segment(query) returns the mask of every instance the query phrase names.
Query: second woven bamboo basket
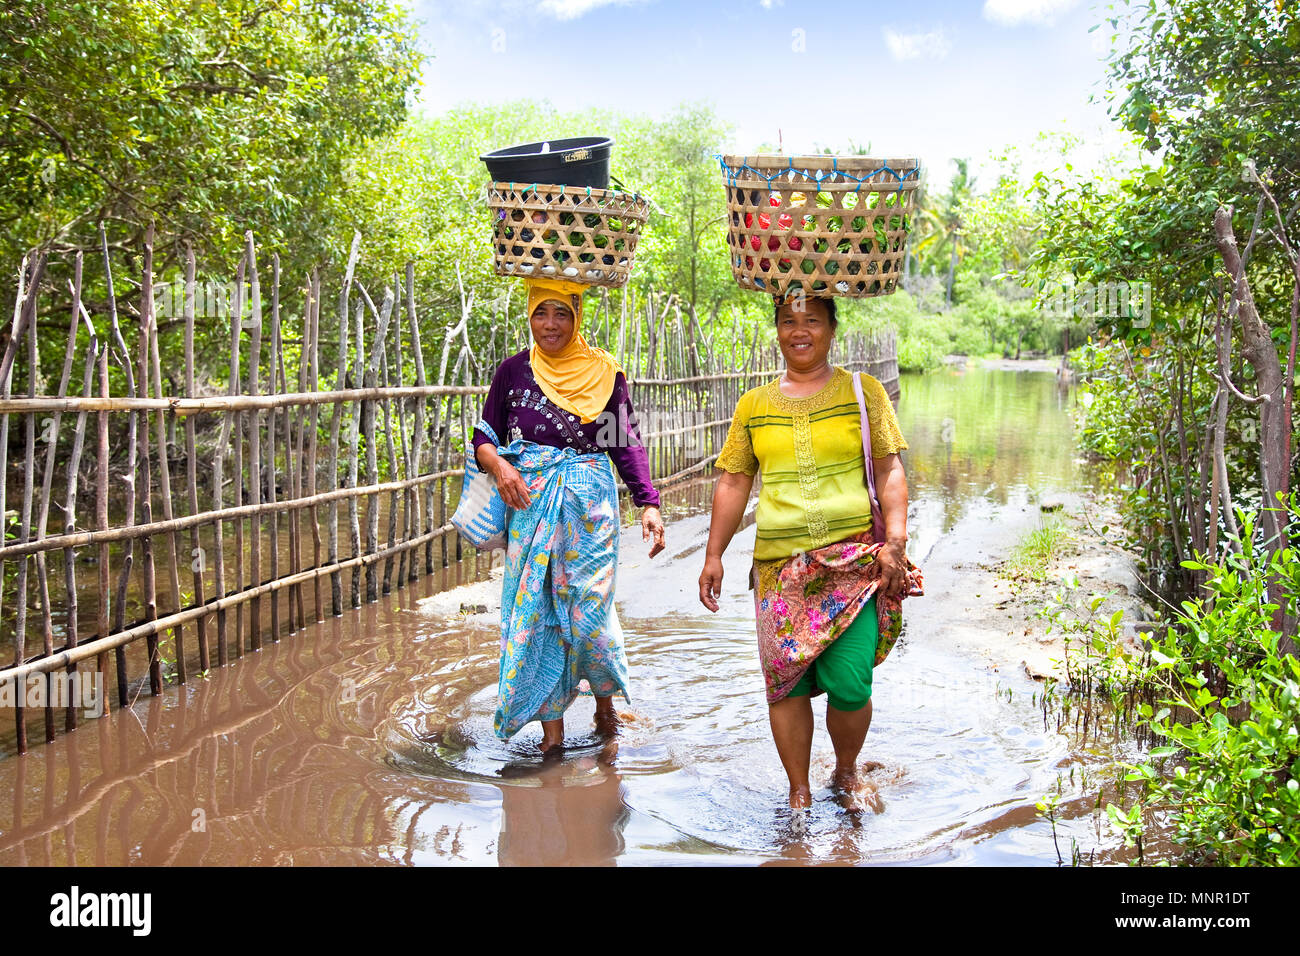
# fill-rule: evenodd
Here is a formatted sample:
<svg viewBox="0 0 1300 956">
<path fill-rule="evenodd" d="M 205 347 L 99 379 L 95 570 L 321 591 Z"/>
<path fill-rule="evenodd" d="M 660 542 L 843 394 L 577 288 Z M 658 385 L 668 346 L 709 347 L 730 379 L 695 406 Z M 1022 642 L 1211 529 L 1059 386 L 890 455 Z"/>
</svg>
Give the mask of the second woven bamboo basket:
<svg viewBox="0 0 1300 956">
<path fill-rule="evenodd" d="M 800 289 L 807 295 L 863 298 L 892 294 L 898 286 L 921 179 L 921 166 L 917 158 L 887 160 L 858 157 L 758 155 L 720 157 L 727 192 L 729 256 L 734 276 L 741 287 L 780 296 Z"/>
</svg>

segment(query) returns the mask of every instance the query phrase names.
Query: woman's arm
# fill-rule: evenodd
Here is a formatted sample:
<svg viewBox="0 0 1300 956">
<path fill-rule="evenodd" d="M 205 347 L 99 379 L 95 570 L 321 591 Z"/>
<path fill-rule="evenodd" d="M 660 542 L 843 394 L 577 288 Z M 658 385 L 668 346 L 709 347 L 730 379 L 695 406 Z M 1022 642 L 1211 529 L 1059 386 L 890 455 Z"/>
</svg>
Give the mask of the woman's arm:
<svg viewBox="0 0 1300 956">
<path fill-rule="evenodd" d="M 625 376 L 620 371 L 616 376 L 613 392 L 604 412 L 605 417 L 597 436 L 597 444 L 605 448 L 632 497 L 634 505 L 642 508 L 641 524 L 644 541 L 653 541 L 648 557 L 653 558 L 665 548 L 665 531 L 660 510 L 660 497 L 651 480 L 647 453 L 641 440 L 638 421 L 631 403 Z M 607 440 L 610 433 L 615 438 L 612 443 Z"/>
<path fill-rule="evenodd" d="M 527 509 L 531 500 L 527 486 L 519 472 L 498 453 L 498 448 L 488 441 L 476 445 L 475 458 L 481 470 L 491 475 L 494 479 L 499 493 L 507 505 L 516 510 Z"/>
<path fill-rule="evenodd" d="M 499 454 L 497 445 L 492 442 L 483 431 L 476 427 L 473 432 L 472 440 L 475 450 L 475 459 L 480 469 L 493 477 L 502 498 L 508 506 L 518 511 L 528 507 L 531 499 L 526 484 L 517 470 Z M 503 441 L 507 430 L 509 406 L 508 395 L 508 360 L 497 369 L 484 402 L 482 418 L 496 434 Z"/>
<path fill-rule="evenodd" d="M 609 402 L 599 418 L 600 424 L 596 437 L 596 445 L 608 453 L 620 477 L 630 492 L 634 504 L 638 507 L 660 507 L 660 497 L 652 483 L 647 453 L 641 438 L 638 419 L 631 403 L 625 376 L 619 371 Z"/>
<path fill-rule="evenodd" d="M 885 545 L 879 556 L 882 569 L 881 590 L 886 595 L 901 597 L 907 589 L 906 561 L 908 493 L 904 469 L 898 453 L 908 447 L 900 431 L 893 405 L 879 380 L 865 373 L 859 373 L 868 409 L 876 489 L 884 518 Z"/>
<path fill-rule="evenodd" d="M 889 596 L 902 597 L 906 588 L 907 561 L 905 552 L 908 538 L 907 530 L 908 492 L 904 470 L 899 454 L 893 454 L 873 458 L 877 494 L 884 517 L 886 542 L 879 555 L 882 571 L 882 592 Z"/>
<path fill-rule="evenodd" d="M 713 497 L 711 521 L 704 568 L 699 580 L 699 596 L 702 604 L 711 611 L 715 612 L 720 608 L 716 598 L 720 595 L 723 576 L 722 557 L 739 527 L 753 484 L 754 476 L 740 472 L 723 472 L 718 479 Z"/>
</svg>

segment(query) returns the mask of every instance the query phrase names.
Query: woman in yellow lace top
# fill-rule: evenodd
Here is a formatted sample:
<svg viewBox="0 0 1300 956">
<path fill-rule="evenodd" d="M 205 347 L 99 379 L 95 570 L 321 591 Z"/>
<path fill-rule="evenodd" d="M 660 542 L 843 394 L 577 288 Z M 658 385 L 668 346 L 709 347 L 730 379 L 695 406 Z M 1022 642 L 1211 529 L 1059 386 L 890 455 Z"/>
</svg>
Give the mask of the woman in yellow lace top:
<svg viewBox="0 0 1300 956">
<path fill-rule="evenodd" d="M 787 371 L 777 380 L 749 391 L 739 401 L 716 466 L 722 471 L 715 490 L 708 548 L 700 584 L 700 600 L 715 612 L 723 575 L 721 558 L 738 527 L 756 474 L 761 473 L 753 573 L 759 644 L 774 741 L 790 781 L 790 807 L 810 806 L 809 772 L 813 726 L 811 696 L 827 692 L 827 725 L 837 757 L 832 784 L 851 808 L 859 808 L 860 788 L 856 763 L 871 720 L 871 673 L 898 637 L 901 597 L 920 593 L 921 575 L 905 558 L 907 489 L 899 452 L 907 448 L 885 388 L 872 376 L 861 374 L 879 500 L 885 523 L 884 543 L 873 540 L 870 493 L 866 484 L 861 417 L 851 373 L 828 362 L 836 324 L 834 300 L 808 298 L 776 303 L 776 324 Z"/>
</svg>

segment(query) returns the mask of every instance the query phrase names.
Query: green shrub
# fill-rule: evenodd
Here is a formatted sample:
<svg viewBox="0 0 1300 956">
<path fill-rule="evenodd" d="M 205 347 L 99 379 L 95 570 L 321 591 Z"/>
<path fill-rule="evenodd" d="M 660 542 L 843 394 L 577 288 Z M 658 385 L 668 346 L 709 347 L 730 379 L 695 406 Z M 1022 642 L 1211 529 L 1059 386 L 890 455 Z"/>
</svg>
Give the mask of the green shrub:
<svg viewBox="0 0 1300 956">
<path fill-rule="evenodd" d="M 1241 551 L 1230 550 L 1215 563 L 1205 560 L 1184 562 L 1190 569 L 1206 572 L 1205 597 L 1183 602 L 1161 636 L 1150 637 L 1149 659 L 1137 661 L 1119 649 L 1117 621 L 1089 625 L 1088 652 L 1105 643 L 1104 653 L 1090 660 L 1088 681 L 1141 691 L 1135 719 L 1158 743 L 1145 762 L 1130 766 L 1126 779 L 1141 782 L 1141 795 L 1129 808 L 1107 806 L 1108 814 L 1130 843 L 1139 843 L 1153 820 L 1165 820 L 1189 862 L 1226 865 L 1300 865 L 1300 660 L 1279 651 L 1279 635 L 1272 626 L 1279 598 L 1293 605 L 1300 592 L 1300 564 L 1293 549 L 1282 549 L 1270 559 L 1253 547 L 1255 516 L 1241 512 Z M 1300 517 L 1294 494 L 1288 505 L 1294 523 Z"/>
<path fill-rule="evenodd" d="M 1172 778 L 1161 779 L 1149 764 L 1136 769 L 1134 776 L 1146 781 L 1149 798 L 1170 807 L 1179 842 L 1207 861 L 1244 865 L 1293 865 L 1300 862 L 1300 660 L 1278 651 L 1280 637 L 1271 624 L 1277 602 L 1266 592 L 1270 577 L 1276 580 L 1281 597 L 1292 602 L 1300 593 L 1300 566 L 1292 549 L 1283 549 L 1267 560 L 1246 547 L 1241 554 L 1231 550 L 1219 563 L 1184 562 L 1190 568 L 1207 572 L 1208 599 L 1185 602 L 1175 624 L 1152 648 L 1153 676 L 1165 692 L 1159 712 L 1143 714 L 1154 731 L 1170 743 L 1152 751 L 1152 757 L 1173 756 L 1176 764 Z M 1243 539 L 1252 540 L 1253 519 L 1243 514 Z"/>
<path fill-rule="evenodd" d="M 1064 553 L 1072 537 L 1069 531 L 1059 519 L 1051 518 L 1042 521 L 1039 526 L 1024 536 L 1013 549 L 1001 572 L 1009 578 L 1042 582 L 1046 580 L 1047 570 L 1050 563 Z"/>
</svg>

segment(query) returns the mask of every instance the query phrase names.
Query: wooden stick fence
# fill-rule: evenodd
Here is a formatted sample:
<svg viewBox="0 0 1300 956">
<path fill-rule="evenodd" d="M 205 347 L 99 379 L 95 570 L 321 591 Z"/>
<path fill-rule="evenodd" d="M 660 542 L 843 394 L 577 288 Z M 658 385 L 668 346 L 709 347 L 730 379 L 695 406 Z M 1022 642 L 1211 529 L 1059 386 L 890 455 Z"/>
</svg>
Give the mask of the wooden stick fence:
<svg viewBox="0 0 1300 956">
<path fill-rule="evenodd" d="M 13 663 L 0 670 L 0 694 L 13 702 L 16 750 L 28 749 L 27 703 L 41 710 L 45 741 L 54 739 L 57 709 L 71 731 L 84 702 L 58 696 L 65 683 L 91 679 L 109 710 L 109 654 L 113 654 L 117 707 L 125 707 L 145 686 L 156 696 L 168 679 L 184 681 L 291 632 L 434 574 L 442 585 L 488 571 L 491 562 L 461 540 L 449 521 L 459 493 L 460 462 L 493 370 L 505 357 L 527 345 L 527 323 L 508 320 L 508 297 L 477 353 L 470 345 L 474 295 L 461 290 L 461 314 L 444 327 L 437 366 L 427 364 L 412 263 L 391 278 L 378 305 L 356 277 L 360 236 L 352 244 L 339 291 L 336 327 L 321 329 L 322 276 L 314 270 L 303 287 L 301 316 L 284 315 L 279 257 L 270 260 L 269 315 L 265 314 L 257 252 L 250 232 L 229 294 L 229 375 L 223 395 L 196 379 L 197 266 L 189 248 L 183 265 L 183 379 L 168 396 L 153 297 L 152 228 L 143 242 L 137 324 L 124 331 L 117 312 L 108 242 L 100 229 L 107 302 L 98 329 L 84 301 L 81 255 L 74 263 L 66 349 L 56 394 L 38 394 L 37 320 L 46 260 L 38 253 L 22 264 L 8 343 L 0 363 L 0 473 L 8 479 L 11 416 L 20 421 L 21 509 L 4 511 L 13 479 L 0 481 L 0 510 L 10 531 L 0 543 L 0 643 L 12 640 Z M 584 328 L 589 339 L 608 344 L 628 373 L 653 476 L 660 487 L 709 474 L 739 396 L 780 369 L 778 350 L 711 317 L 704 327 L 678 297 L 603 291 Z M 896 397 L 898 388 L 893 339 L 842 336 L 836 362 L 873 373 Z M 337 336 L 333 381 L 320 388 L 323 332 Z M 59 473 L 64 474 L 62 531 L 48 532 Z M 76 416 L 69 447 L 60 447 L 63 415 Z M 128 649 L 145 648 L 132 679 Z M 346 504 L 345 543 L 339 539 L 340 504 Z M 295 368 L 285 357 L 290 342 L 298 344 Z M 13 395 L 17 367 L 26 393 Z"/>
</svg>

